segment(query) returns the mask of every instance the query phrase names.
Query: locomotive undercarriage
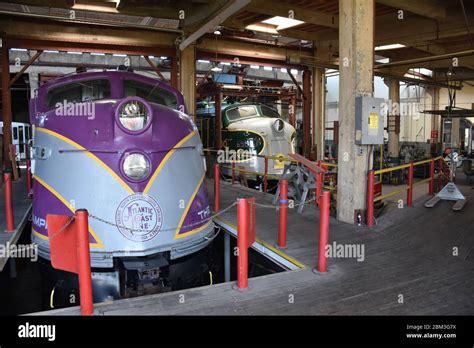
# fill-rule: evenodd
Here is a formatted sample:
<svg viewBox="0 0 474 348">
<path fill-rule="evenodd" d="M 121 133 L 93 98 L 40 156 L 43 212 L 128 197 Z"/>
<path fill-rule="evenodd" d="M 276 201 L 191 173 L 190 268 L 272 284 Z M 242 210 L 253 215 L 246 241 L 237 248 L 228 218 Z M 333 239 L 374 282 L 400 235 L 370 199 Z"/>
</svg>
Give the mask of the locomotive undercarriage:
<svg viewBox="0 0 474 348">
<path fill-rule="evenodd" d="M 178 259 L 170 260 L 169 252 L 161 253 L 144 257 L 126 257 L 114 258 L 114 269 L 92 268 L 92 281 L 94 302 L 96 303 L 172 291 L 210 284 L 210 273 L 209 269 L 210 259 L 210 245 L 199 251 Z M 52 268 L 51 263 L 47 260 L 40 258 L 42 272 L 42 296 L 44 309 L 59 308 L 79 305 L 78 279 L 76 274 L 57 270 Z"/>
</svg>

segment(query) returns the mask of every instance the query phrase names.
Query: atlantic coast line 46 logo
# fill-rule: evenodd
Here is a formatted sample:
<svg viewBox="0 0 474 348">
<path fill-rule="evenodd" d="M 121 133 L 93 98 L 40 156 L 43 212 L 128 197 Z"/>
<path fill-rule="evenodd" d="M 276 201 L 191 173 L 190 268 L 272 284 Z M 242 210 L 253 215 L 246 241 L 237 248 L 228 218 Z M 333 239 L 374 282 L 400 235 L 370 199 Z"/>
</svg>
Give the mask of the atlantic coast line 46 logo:
<svg viewBox="0 0 474 348">
<path fill-rule="evenodd" d="M 158 203 L 150 196 L 143 194 L 134 194 L 125 198 L 119 205 L 117 209 L 115 218 L 119 231 L 127 238 L 133 241 L 140 242 L 144 242 L 153 239 L 158 234 L 162 227 L 163 221 L 163 215 L 162 210 Z"/>
</svg>

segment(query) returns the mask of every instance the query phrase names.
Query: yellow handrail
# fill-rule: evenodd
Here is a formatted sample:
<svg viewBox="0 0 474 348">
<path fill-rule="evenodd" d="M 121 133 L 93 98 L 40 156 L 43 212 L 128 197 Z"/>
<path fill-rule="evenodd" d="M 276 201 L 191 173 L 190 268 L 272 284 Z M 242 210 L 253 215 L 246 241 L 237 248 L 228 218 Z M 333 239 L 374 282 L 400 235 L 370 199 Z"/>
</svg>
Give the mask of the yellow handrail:
<svg viewBox="0 0 474 348">
<path fill-rule="evenodd" d="M 393 167 L 392 167 L 376 170 L 374 172 L 375 175 L 386 173 L 390 172 L 407 168 L 409 168 L 411 164 L 403 164 L 405 165 L 401 165 Z M 413 166 L 416 166 L 428 163 L 432 160 L 436 161 L 443 158 L 440 156 L 437 157 L 432 159 L 428 159 L 415 162 L 413 162 Z"/>
</svg>

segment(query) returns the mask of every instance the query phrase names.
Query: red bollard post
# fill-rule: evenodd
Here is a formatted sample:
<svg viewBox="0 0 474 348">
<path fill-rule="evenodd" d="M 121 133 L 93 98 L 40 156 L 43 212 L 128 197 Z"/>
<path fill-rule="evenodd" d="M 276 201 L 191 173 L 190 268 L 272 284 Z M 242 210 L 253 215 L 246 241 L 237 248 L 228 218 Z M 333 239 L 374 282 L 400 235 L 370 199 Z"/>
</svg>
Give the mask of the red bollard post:
<svg viewBox="0 0 474 348">
<path fill-rule="evenodd" d="M 235 162 L 232 162 L 232 175 L 231 184 L 233 185 L 235 181 Z"/>
<path fill-rule="evenodd" d="M 14 221 L 12 201 L 12 173 L 8 170 L 4 170 L 4 198 L 5 202 L 6 222 L 6 232 L 13 232 L 15 228 L 14 225 Z"/>
<path fill-rule="evenodd" d="M 215 164 L 214 167 L 214 212 L 219 212 L 220 210 L 220 169 L 219 164 Z"/>
<path fill-rule="evenodd" d="M 77 253 L 78 267 L 79 287 L 81 314 L 84 315 L 93 315 L 93 303 L 92 288 L 91 271 L 90 260 L 89 239 L 88 216 L 88 211 L 84 209 L 78 209 L 75 213 L 75 218 L 77 226 Z"/>
<path fill-rule="evenodd" d="M 434 178 L 435 170 L 435 164 L 434 159 L 431 159 L 430 164 L 430 177 L 429 186 L 429 190 L 428 194 L 430 195 L 434 195 L 434 191 L 435 177 Z"/>
<path fill-rule="evenodd" d="M 285 178 L 280 181 L 280 189 L 279 222 L 278 245 L 279 248 L 286 248 L 287 221 L 288 197 L 288 182 Z"/>
<path fill-rule="evenodd" d="M 239 199 L 237 209 L 237 226 L 238 230 L 237 237 L 237 245 L 238 249 L 237 260 L 237 289 L 248 289 L 248 250 L 249 222 L 249 205 L 247 199 Z"/>
<path fill-rule="evenodd" d="M 267 177 L 268 173 L 268 158 L 265 157 L 264 160 L 264 191 L 266 194 L 268 186 L 268 181 Z"/>
<path fill-rule="evenodd" d="M 321 198 L 320 213 L 320 223 L 319 240 L 318 263 L 317 271 L 322 273 L 327 272 L 327 267 L 326 246 L 328 243 L 329 223 L 330 201 L 330 191 L 324 191 Z"/>
<path fill-rule="evenodd" d="M 374 198 L 375 194 L 374 191 L 375 175 L 373 170 L 372 170 L 368 172 L 367 194 L 367 225 L 368 227 L 372 227 L 374 223 Z"/>
<path fill-rule="evenodd" d="M 413 198 L 413 185 L 414 167 L 413 162 L 410 162 L 410 165 L 408 169 L 408 181 L 407 200 L 407 206 L 411 207 L 412 206 Z"/>
</svg>

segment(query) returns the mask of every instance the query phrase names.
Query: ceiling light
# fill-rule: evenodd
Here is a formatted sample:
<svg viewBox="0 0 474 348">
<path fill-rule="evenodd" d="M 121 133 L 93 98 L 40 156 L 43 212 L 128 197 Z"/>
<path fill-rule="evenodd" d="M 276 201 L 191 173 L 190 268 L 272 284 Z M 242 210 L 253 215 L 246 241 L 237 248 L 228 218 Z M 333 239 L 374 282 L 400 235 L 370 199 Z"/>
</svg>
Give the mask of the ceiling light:
<svg viewBox="0 0 474 348">
<path fill-rule="evenodd" d="M 82 55 L 82 52 L 71 51 L 67 51 L 67 54 L 76 55 Z"/>
<path fill-rule="evenodd" d="M 262 22 L 262 23 L 269 24 L 275 26 L 277 31 L 282 30 L 299 25 L 305 23 L 302 21 L 293 19 L 285 17 L 276 16 L 263 21 Z"/>
<path fill-rule="evenodd" d="M 398 44 L 392 44 L 380 46 L 376 46 L 374 49 L 375 51 L 384 50 L 394 49 L 406 47 L 405 45 L 396 43 Z"/>
<path fill-rule="evenodd" d="M 273 68 L 268 66 L 264 66 L 263 69 L 267 71 L 272 71 L 273 69 Z"/>
<path fill-rule="evenodd" d="M 14 51 L 19 51 L 24 52 L 29 51 L 27 49 L 19 48 L 12 48 L 9 50 Z"/>
<path fill-rule="evenodd" d="M 89 54 L 96 56 L 105 56 L 105 53 L 102 53 L 92 52 Z"/>
<path fill-rule="evenodd" d="M 291 74 L 295 75 L 299 73 L 300 72 L 296 69 L 291 69 L 290 72 Z"/>
<path fill-rule="evenodd" d="M 229 66 L 232 64 L 228 62 L 221 62 L 220 64 L 224 65 Z"/>
<path fill-rule="evenodd" d="M 215 30 L 214 33 L 216 35 L 221 35 L 221 32 L 219 30 Z"/>
<path fill-rule="evenodd" d="M 71 8 L 74 10 L 81 10 L 92 11 L 101 12 L 114 13 L 118 13 L 118 11 L 116 7 L 118 4 L 111 2 L 109 6 L 105 5 L 108 3 L 104 3 L 103 5 L 89 4 L 83 1 L 80 4 L 78 0 L 76 0 L 74 4 Z"/>
<path fill-rule="evenodd" d="M 257 65 L 250 65 L 251 70 L 252 69 L 256 69 L 257 71 L 260 67 Z"/>
<path fill-rule="evenodd" d="M 169 58 L 165 56 L 161 56 L 160 58 L 161 60 L 165 60 Z"/>
<path fill-rule="evenodd" d="M 208 60 L 198 60 L 199 63 L 206 63 L 207 64 L 211 62 Z"/>
<path fill-rule="evenodd" d="M 45 50 L 42 52 L 47 53 L 59 53 L 59 51 L 53 50 Z"/>
<path fill-rule="evenodd" d="M 216 63 L 214 66 L 214 68 L 213 66 L 210 70 L 214 72 L 218 72 L 222 71 L 222 67 L 221 69 Z"/>
<path fill-rule="evenodd" d="M 127 57 L 127 55 L 123 54 L 113 54 L 114 57 Z"/>
</svg>

